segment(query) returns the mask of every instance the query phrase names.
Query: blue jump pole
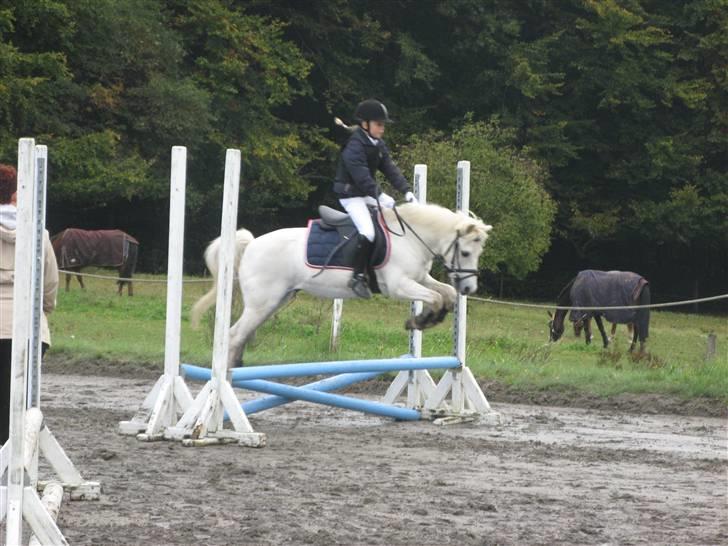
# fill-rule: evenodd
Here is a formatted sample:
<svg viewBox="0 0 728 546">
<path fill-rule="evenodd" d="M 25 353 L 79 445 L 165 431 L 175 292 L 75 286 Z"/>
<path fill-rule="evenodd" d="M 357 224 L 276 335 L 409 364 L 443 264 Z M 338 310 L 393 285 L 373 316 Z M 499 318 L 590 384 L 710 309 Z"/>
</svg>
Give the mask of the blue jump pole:
<svg viewBox="0 0 728 546">
<path fill-rule="evenodd" d="M 300 387 L 296 387 L 258 379 L 252 380 L 236 380 L 234 385 L 243 388 L 296 400 L 304 400 L 309 402 L 348 409 L 392 418 L 400 420 L 419 420 L 421 416 L 420 412 L 416 410 L 389 405 L 325 392 L 320 392 Z"/>
<path fill-rule="evenodd" d="M 342 374 L 319 381 L 302 385 L 301 388 L 322 392 L 328 392 L 337 390 L 378 376 L 381 372 L 363 372 L 361 373 L 354 373 Z M 291 402 L 290 398 L 278 396 L 267 396 L 242 403 L 241 406 L 247 416 L 248 415 L 259 412 Z M 242 387 L 242 386 L 233 381 L 233 386 Z"/>
<path fill-rule="evenodd" d="M 381 372 L 445 368 L 456 368 L 461 366 L 460 362 L 457 357 L 451 356 L 441 357 L 405 358 L 398 358 L 371 360 L 359 360 L 272 365 L 237 368 L 230 370 L 231 380 L 233 382 L 256 379 L 270 379 L 327 374 L 356 373 L 367 372 Z M 211 369 L 183 363 L 180 367 L 184 377 L 192 380 L 205 381 L 211 379 Z"/>
</svg>

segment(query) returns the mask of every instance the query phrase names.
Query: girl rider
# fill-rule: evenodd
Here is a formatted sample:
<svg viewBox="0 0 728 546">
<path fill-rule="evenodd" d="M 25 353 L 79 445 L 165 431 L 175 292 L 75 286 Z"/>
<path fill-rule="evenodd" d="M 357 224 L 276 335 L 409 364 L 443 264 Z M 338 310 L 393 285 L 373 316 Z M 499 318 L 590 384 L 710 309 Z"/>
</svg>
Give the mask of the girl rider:
<svg viewBox="0 0 728 546">
<path fill-rule="evenodd" d="M 405 200 L 410 203 L 416 200 L 406 179 L 391 159 L 388 148 L 382 139 L 385 129 L 385 123 L 391 122 L 385 105 L 375 99 L 369 99 L 360 103 L 353 114 L 359 125 L 354 130 L 343 149 L 338 164 L 333 188 L 342 206 L 350 216 L 358 231 L 353 277 L 348 285 L 360 298 L 371 298 L 366 272 L 375 235 L 374 226 L 367 206 L 379 205 L 386 208 L 394 208 L 395 200 L 381 190 L 375 179 L 376 170 L 381 171 L 395 188 L 405 194 Z"/>
</svg>

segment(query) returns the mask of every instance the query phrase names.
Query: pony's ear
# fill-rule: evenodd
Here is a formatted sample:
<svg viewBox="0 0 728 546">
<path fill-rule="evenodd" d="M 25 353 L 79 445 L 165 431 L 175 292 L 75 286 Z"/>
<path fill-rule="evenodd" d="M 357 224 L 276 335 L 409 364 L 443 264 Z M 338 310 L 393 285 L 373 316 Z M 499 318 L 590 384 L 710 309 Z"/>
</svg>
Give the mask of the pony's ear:
<svg viewBox="0 0 728 546">
<path fill-rule="evenodd" d="M 546 311 L 548 316 L 552 319 L 553 319 L 553 316 L 550 310 L 548 310 Z"/>
</svg>

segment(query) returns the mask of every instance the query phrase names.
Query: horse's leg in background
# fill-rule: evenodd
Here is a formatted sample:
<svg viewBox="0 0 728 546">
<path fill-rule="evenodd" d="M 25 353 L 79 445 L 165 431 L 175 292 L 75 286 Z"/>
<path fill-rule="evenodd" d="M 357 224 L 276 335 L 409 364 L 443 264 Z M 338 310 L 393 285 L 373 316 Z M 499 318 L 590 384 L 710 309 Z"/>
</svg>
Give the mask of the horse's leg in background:
<svg viewBox="0 0 728 546">
<path fill-rule="evenodd" d="M 131 279 L 135 271 L 138 255 L 138 245 L 131 242 L 129 242 L 128 253 L 126 259 L 119 270 L 119 276 L 122 278 L 126 278 Z M 119 286 L 119 295 L 122 295 L 123 284 L 127 284 L 127 293 L 129 297 L 133 296 L 133 289 L 132 280 L 127 281 L 120 281 Z"/>
<path fill-rule="evenodd" d="M 70 273 L 66 273 L 65 276 L 65 291 L 68 292 L 69 292 L 70 288 L 71 274 Z"/>
<path fill-rule="evenodd" d="M 637 311 L 634 324 L 634 333 L 632 345 L 629 350 L 632 351 L 638 337 L 640 341 L 640 353 L 645 352 L 646 344 L 649 334 L 650 308 L 642 308 Z M 641 291 L 638 300 L 638 305 L 649 305 L 651 302 L 651 297 L 649 285 L 645 285 Z"/>
<path fill-rule="evenodd" d="M 588 346 L 591 342 L 592 338 L 591 317 L 587 315 L 582 319 L 584 323 L 584 328 L 585 342 Z"/>
<path fill-rule="evenodd" d="M 637 341 L 640 329 L 638 325 L 638 322 L 636 322 L 635 325 L 632 340 L 629 348 L 629 352 L 633 351 Z"/>
<path fill-rule="evenodd" d="M 611 331 L 610 340 L 611 341 L 613 342 L 616 337 L 617 325 L 617 323 L 612 323 L 611 327 Z"/>
<path fill-rule="evenodd" d="M 596 323 L 602 337 L 603 343 L 603 348 L 607 348 L 609 344 L 609 340 L 605 331 L 601 315 L 595 313 L 594 318 Z"/>
<path fill-rule="evenodd" d="M 81 289 L 84 289 L 85 291 L 85 288 L 82 277 L 80 274 L 80 267 L 77 271 L 78 274 L 74 276 L 77 278 L 77 279 L 80 285 Z"/>
</svg>

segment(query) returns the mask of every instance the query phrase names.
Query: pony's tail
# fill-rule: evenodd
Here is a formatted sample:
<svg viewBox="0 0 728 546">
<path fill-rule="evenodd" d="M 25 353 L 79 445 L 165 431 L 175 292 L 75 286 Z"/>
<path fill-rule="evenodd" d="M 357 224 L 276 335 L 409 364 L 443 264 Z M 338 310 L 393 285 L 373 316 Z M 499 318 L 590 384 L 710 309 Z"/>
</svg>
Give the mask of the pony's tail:
<svg viewBox="0 0 728 546">
<path fill-rule="evenodd" d="M 211 289 L 198 300 L 191 309 L 190 320 L 193 329 L 199 329 L 201 318 L 210 308 L 216 304 L 217 290 L 217 282 L 219 251 L 221 242 L 220 236 L 208 245 L 204 253 L 204 258 L 206 265 L 212 276 L 213 283 Z M 235 278 L 238 278 L 239 268 L 241 259 L 247 246 L 254 238 L 252 234 L 246 229 L 241 229 L 236 232 L 235 253 L 235 259 L 233 273 Z"/>
</svg>

